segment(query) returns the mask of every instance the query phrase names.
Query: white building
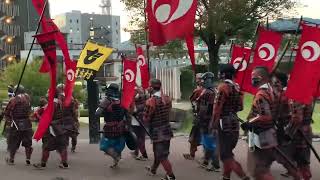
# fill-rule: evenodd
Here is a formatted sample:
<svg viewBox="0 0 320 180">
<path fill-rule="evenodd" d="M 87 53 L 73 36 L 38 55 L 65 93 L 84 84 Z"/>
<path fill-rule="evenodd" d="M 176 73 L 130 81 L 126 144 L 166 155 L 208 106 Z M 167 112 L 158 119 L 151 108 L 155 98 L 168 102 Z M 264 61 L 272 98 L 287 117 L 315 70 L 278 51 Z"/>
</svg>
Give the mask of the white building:
<svg viewBox="0 0 320 180">
<path fill-rule="evenodd" d="M 60 28 L 61 32 L 68 34 L 67 38 L 68 44 L 85 44 L 90 37 L 90 28 L 93 28 L 94 33 L 93 40 L 107 45 L 112 47 L 118 49 L 121 41 L 120 22 L 120 16 L 107 15 L 103 14 L 95 14 L 81 13 L 81 11 L 74 11 L 70 12 L 55 16 L 54 21 L 57 25 Z"/>
</svg>

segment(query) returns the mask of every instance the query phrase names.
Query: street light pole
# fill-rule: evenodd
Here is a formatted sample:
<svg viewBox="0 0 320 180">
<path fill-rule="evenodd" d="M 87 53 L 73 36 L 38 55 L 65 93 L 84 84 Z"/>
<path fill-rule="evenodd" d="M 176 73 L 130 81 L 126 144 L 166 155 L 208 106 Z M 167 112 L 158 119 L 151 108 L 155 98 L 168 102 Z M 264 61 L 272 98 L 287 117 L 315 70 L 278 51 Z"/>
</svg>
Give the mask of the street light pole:
<svg viewBox="0 0 320 180">
<path fill-rule="evenodd" d="M 95 78 L 90 78 L 92 79 L 87 80 L 87 94 L 88 100 L 87 98 L 88 103 L 89 121 L 89 139 L 90 139 L 89 143 L 92 144 L 98 144 L 100 140 L 100 133 L 99 135 L 100 127 L 100 117 L 96 117 L 95 114 L 95 112 L 98 106 L 99 97 L 98 96 L 98 86 L 96 80 L 93 79 Z M 89 38 L 90 40 L 94 40 L 94 32 L 93 17 L 91 17 L 90 20 L 90 25 Z"/>
</svg>

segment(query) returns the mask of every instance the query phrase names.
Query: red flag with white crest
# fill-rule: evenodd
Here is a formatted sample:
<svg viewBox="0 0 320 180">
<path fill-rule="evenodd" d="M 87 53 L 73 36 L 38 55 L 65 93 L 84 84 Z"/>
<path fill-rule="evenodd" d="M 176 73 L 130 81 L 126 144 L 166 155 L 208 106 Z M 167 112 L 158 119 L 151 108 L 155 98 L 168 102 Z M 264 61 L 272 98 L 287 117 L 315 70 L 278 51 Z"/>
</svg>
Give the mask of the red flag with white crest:
<svg viewBox="0 0 320 180">
<path fill-rule="evenodd" d="M 129 108 L 133 100 L 135 93 L 136 80 L 137 66 L 137 61 L 135 60 L 128 59 L 124 57 L 123 58 L 123 84 L 121 102 L 121 106 L 126 109 L 130 109 Z"/>
<path fill-rule="evenodd" d="M 320 70 L 320 28 L 309 26 L 302 23 L 302 33 L 298 48 L 294 66 L 291 72 L 286 93 L 288 98 L 293 99 L 301 103 L 307 104 L 311 104 L 314 96 L 318 88 L 320 77 L 319 68 Z"/>
<path fill-rule="evenodd" d="M 65 91 L 65 98 L 64 105 L 67 106 L 70 104 L 72 97 L 73 88 L 75 83 L 76 77 L 75 79 L 76 62 L 72 61 L 70 57 L 67 43 L 64 36 L 59 30 L 59 29 L 56 25 L 51 19 L 44 16 L 42 19 L 41 23 L 42 29 L 43 32 L 58 31 L 55 36 L 57 44 L 58 44 L 62 52 L 64 57 L 65 67 L 65 79 L 66 77 L 64 93 Z M 41 15 L 42 12 L 44 8 L 46 0 L 32 0 L 32 2 L 38 14 Z M 50 71 L 49 69 L 50 67 L 48 61 L 49 60 L 45 57 L 42 65 L 40 68 L 40 72 L 41 72 L 45 73 Z"/>
<path fill-rule="evenodd" d="M 160 0 L 147 0 L 147 6 L 146 11 L 148 16 L 149 40 L 153 45 L 160 46 L 165 44 L 169 41 L 177 39 L 185 39 L 186 41 L 189 52 L 189 54 L 194 71 L 195 69 L 194 44 L 193 37 L 195 20 L 197 5 L 197 0 Z"/>
<path fill-rule="evenodd" d="M 251 75 L 252 69 L 249 65 L 250 57 L 251 53 L 251 49 L 246 47 L 242 47 L 238 45 L 234 45 L 232 49 L 232 54 L 231 63 L 234 67 L 236 70 L 235 82 L 239 84 L 242 91 L 244 91 L 253 94 L 257 91 L 256 90 L 251 84 Z"/>
<path fill-rule="evenodd" d="M 56 89 L 57 60 L 56 59 L 56 44 L 55 37 L 57 33 L 57 31 L 52 31 L 54 32 L 50 32 L 41 34 L 35 36 L 38 42 L 42 48 L 47 59 L 50 67 L 50 78 L 51 82 L 48 95 L 48 104 L 42 115 L 40 120 L 39 125 L 34 135 L 35 140 L 40 140 L 43 136 L 50 124 L 52 119 L 52 117 L 54 110 L 54 100 Z"/>
<path fill-rule="evenodd" d="M 264 27 L 260 27 L 259 30 L 259 37 L 257 41 L 256 47 L 254 55 L 253 66 L 253 68 L 257 66 L 264 66 L 268 68 L 270 72 L 271 72 L 278 54 L 278 51 L 280 47 L 282 39 L 282 34 L 269 30 L 265 29 Z"/>
<path fill-rule="evenodd" d="M 141 80 L 141 84 L 143 89 L 147 89 L 149 86 L 149 82 L 150 78 L 149 71 L 148 63 L 145 57 L 143 50 L 141 46 L 140 46 L 136 48 L 137 60 L 137 65 L 140 70 Z"/>
</svg>

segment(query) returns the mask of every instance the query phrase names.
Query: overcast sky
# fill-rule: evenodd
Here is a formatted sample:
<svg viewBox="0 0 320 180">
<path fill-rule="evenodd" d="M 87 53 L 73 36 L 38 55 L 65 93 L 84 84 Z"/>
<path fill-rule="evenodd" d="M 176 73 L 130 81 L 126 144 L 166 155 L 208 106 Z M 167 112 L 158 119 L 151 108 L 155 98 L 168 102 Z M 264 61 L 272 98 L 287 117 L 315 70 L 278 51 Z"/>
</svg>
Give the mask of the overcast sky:
<svg viewBox="0 0 320 180">
<path fill-rule="evenodd" d="M 64 13 L 65 12 L 69 12 L 73 10 L 79 10 L 82 12 L 90 13 L 94 12 L 97 13 L 101 13 L 101 8 L 98 6 L 101 4 L 101 0 L 89 0 L 91 1 L 85 0 L 49 0 L 50 2 L 50 8 L 51 14 L 53 17 L 58 14 Z M 298 12 L 305 17 L 316 18 L 320 19 L 320 15 L 319 11 L 320 7 L 320 0 L 300 0 L 300 2 L 304 6 L 300 8 L 299 7 Z M 131 36 L 127 33 L 123 32 L 123 28 L 125 28 L 128 24 L 128 18 L 123 3 L 120 2 L 120 0 L 112 0 L 112 13 L 115 15 L 121 15 L 121 22 L 122 34 L 121 41 L 125 41 L 129 39 L 130 37 Z"/>
</svg>

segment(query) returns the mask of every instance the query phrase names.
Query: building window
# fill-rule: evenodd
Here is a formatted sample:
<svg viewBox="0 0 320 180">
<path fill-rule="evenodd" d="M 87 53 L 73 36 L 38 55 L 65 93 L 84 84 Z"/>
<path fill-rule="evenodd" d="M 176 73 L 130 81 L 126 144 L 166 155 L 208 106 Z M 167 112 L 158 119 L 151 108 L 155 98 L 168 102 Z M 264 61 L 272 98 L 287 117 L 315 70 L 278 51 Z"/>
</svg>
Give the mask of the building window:
<svg viewBox="0 0 320 180">
<path fill-rule="evenodd" d="M 77 30 L 78 34 L 80 31 L 78 27 Z"/>
<path fill-rule="evenodd" d="M 79 21 L 79 20 L 77 19 L 76 21 L 78 25 Z"/>
<path fill-rule="evenodd" d="M 71 27 L 70 29 L 70 33 L 73 33 L 73 29 Z"/>
<path fill-rule="evenodd" d="M 117 27 L 118 23 L 116 20 L 116 25 Z"/>
<path fill-rule="evenodd" d="M 70 23 L 72 23 L 72 19 L 70 19 Z"/>
<path fill-rule="evenodd" d="M 116 34 L 119 34 L 119 32 L 120 31 L 116 30 Z"/>
</svg>

